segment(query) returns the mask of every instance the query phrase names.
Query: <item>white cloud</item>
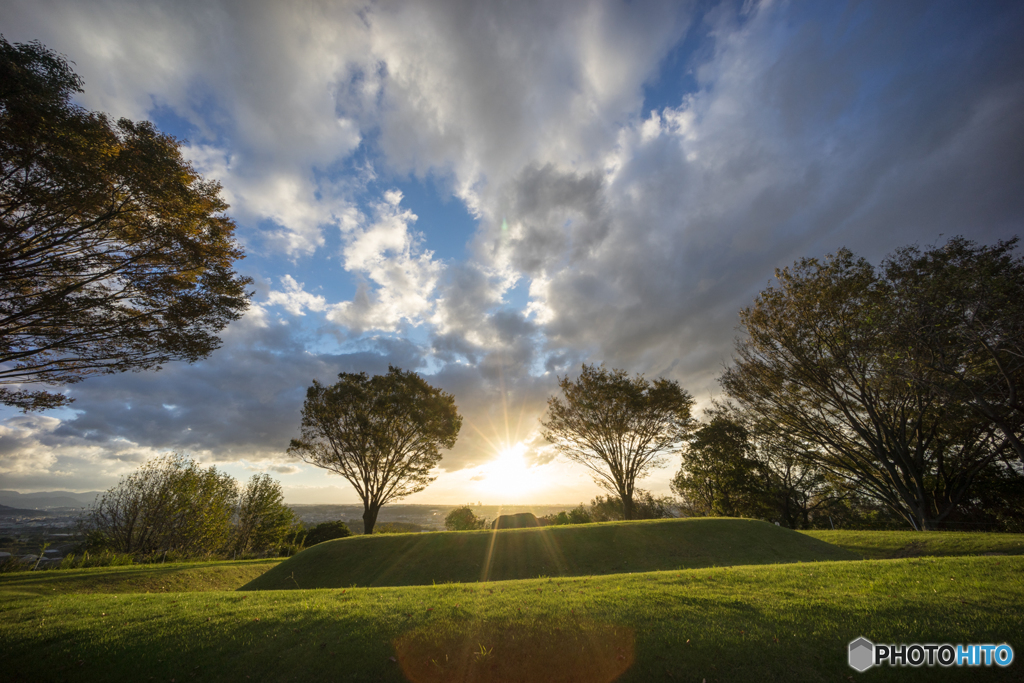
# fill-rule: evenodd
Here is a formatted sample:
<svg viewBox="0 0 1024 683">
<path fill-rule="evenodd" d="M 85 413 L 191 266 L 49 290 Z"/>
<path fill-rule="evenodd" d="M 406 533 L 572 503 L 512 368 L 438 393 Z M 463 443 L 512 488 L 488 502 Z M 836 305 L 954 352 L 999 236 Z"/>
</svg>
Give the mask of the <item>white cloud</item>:
<svg viewBox="0 0 1024 683">
<path fill-rule="evenodd" d="M 270 291 L 267 300 L 267 304 L 281 306 L 292 315 L 299 316 L 304 315 L 304 309 L 318 312 L 326 309 L 326 302 L 324 296 L 313 295 L 303 290 L 304 283 L 299 283 L 291 275 L 287 274 L 280 279 L 285 291 Z"/>
<path fill-rule="evenodd" d="M 342 256 L 346 270 L 364 277 L 353 300 L 330 305 L 327 319 L 359 333 L 365 330 L 395 331 L 402 322 L 418 326 L 429 316 L 434 304 L 432 296 L 444 267 L 443 263 L 433 260 L 433 252 L 422 249 L 422 236 L 411 229 L 418 217 L 409 210 L 401 207 L 402 193 L 396 190 L 385 192 L 384 200 L 373 204 L 374 222 L 364 227 L 349 225 L 342 229 L 344 244 Z"/>
</svg>

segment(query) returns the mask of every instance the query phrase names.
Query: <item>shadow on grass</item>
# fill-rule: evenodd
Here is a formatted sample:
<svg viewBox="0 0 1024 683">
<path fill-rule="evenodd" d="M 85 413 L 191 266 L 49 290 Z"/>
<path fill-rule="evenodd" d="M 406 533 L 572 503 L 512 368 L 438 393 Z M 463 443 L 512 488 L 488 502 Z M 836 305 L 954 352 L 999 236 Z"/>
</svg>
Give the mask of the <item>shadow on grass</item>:
<svg viewBox="0 0 1024 683">
<path fill-rule="evenodd" d="M 501 626 L 478 622 L 462 625 L 454 632 L 439 634 L 435 628 L 420 628 L 405 634 L 394 641 L 396 657 L 405 676 L 413 683 L 534 683 L 609 683 L 617 679 L 633 664 L 635 657 L 634 635 L 631 628 L 593 622 L 579 622 L 570 627 L 540 624 Z"/>
</svg>

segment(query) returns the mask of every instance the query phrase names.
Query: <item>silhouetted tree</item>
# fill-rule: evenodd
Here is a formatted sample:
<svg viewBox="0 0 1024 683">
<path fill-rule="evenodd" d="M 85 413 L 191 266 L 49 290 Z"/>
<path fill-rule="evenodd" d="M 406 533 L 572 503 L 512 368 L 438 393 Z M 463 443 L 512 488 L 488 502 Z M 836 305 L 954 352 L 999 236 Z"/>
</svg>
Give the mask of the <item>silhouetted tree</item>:
<svg viewBox="0 0 1024 683">
<path fill-rule="evenodd" d="M 460 531 L 480 529 L 484 528 L 486 520 L 477 518 L 472 509 L 467 506 L 451 510 L 445 518 L 445 529 L 452 531 Z"/>
<path fill-rule="evenodd" d="M 765 517 L 772 512 L 769 474 L 754 456 L 754 448 L 746 428 L 723 411 L 718 411 L 709 422 L 695 431 L 682 453 L 682 465 L 671 483 L 672 490 L 683 499 L 683 510 L 692 516 Z"/>
<path fill-rule="evenodd" d="M 883 263 L 884 277 L 900 295 L 893 299 L 894 344 L 888 355 L 892 370 L 939 394 L 947 401 L 963 403 L 995 426 L 1020 461 L 1024 461 L 1024 273 L 1024 258 L 1012 254 L 1019 240 L 1015 238 L 986 247 L 957 236 L 942 246 L 923 251 L 914 246 L 901 249 Z"/>
<path fill-rule="evenodd" d="M 389 367 L 388 374 L 369 377 L 364 373 L 340 373 L 338 383 L 325 387 L 315 380 L 308 390 L 302 412 L 301 439 L 292 440 L 288 452 L 310 464 L 338 473 L 351 483 L 364 503 L 364 533 L 372 534 L 380 507 L 423 489 L 437 477 L 430 472 L 441 459 L 440 449 L 454 447 L 462 421 L 452 395 L 431 386 L 415 373 Z"/>
<path fill-rule="evenodd" d="M 960 401 L 950 400 L 921 381 L 908 381 L 904 370 L 897 370 L 891 360 L 897 352 L 903 354 L 901 364 L 915 373 L 925 370 L 919 354 L 903 344 L 896 319 L 917 293 L 877 274 L 874 267 L 845 249 L 823 261 L 803 258 L 792 267 L 775 272 L 780 285 L 763 290 L 752 307 L 739 314 L 747 337 L 737 340 L 735 362 L 720 381 L 741 408 L 772 427 L 779 437 L 814 446 L 800 453 L 808 464 L 886 505 L 918 529 L 933 529 L 954 511 L 969 490 L 976 476 L 1000 455 L 1002 441 L 997 426 Z"/>
<path fill-rule="evenodd" d="M 648 474 L 651 469 L 666 465 L 665 455 L 679 446 L 691 424 L 690 412 L 694 402 L 691 396 L 674 381 L 660 378 L 652 382 L 639 375 L 631 379 L 623 370 L 608 370 L 603 367 L 583 365 L 580 376 L 573 382 L 568 376 L 558 379 L 564 397 L 551 396 L 548 400 L 547 420 L 541 420 L 544 436 L 565 457 L 590 469 L 597 483 L 616 495 L 621 502 L 623 519 L 634 519 L 634 483 Z"/>
</svg>

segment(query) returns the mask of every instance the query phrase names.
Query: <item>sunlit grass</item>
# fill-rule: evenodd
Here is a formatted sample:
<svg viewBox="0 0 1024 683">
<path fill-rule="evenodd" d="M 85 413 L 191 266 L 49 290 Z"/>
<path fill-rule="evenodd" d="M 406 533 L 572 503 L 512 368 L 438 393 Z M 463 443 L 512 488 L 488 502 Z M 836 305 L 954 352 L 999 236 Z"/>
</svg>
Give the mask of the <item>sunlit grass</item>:
<svg viewBox="0 0 1024 683">
<path fill-rule="evenodd" d="M 1024 554 L 1024 534 L 1012 534 L 977 532 L 952 532 L 946 531 L 926 532 L 904 531 L 880 531 L 814 530 L 801 533 L 840 547 L 870 559 L 877 559 L 934 556 L 955 556 L 993 554 L 1017 555 Z"/>
<path fill-rule="evenodd" d="M 1008 642 L 1020 653 L 1024 631 L 1019 615 L 1024 607 L 1024 557 L 971 557 L 755 566 L 431 586 L 288 591 L 157 594 L 11 594 L 0 581 L 0 636 L 4 681 L 249 680 L 481 681 L 485 680 L 598 681 L 624 667 L 620 681 L 846 681 L 854 673 L 846 664 L 846 643 L 862 635 L 876 642 Z M 1007 669 L 883 669 L 870 671 L 865 680 L 985 680 L 1020 680 L 1020 662 Z"/>
<path fill-rule="evenodd" d="M 125 566 L 22 572 L 0 575 L 0 595 L 45 596 L 80 593 L 161 593 L 235 590 L 280 563 L 280 558 L 268 559 L 133 565 Z"/>
</svg>

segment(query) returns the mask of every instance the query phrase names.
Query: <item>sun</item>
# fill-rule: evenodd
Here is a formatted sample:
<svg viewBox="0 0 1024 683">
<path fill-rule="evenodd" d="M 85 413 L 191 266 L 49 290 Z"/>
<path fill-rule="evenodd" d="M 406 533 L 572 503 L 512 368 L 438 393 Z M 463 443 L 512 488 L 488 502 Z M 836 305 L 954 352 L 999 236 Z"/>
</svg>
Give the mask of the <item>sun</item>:
<svg viewBox="0 0 1024 683">
<path fill-rule="evenodd" d="M 522 442 L 500 449 L 496 458 L 480 467 L 479 479 L 477 479 L 477 487 L 481 493 L 501 496 L 508 503 L 515 503 L 518 497 L 531 493 L 541 487 L 543 483 L 527 464 L 524 457 L 527 448 Z"/>
</svg>

